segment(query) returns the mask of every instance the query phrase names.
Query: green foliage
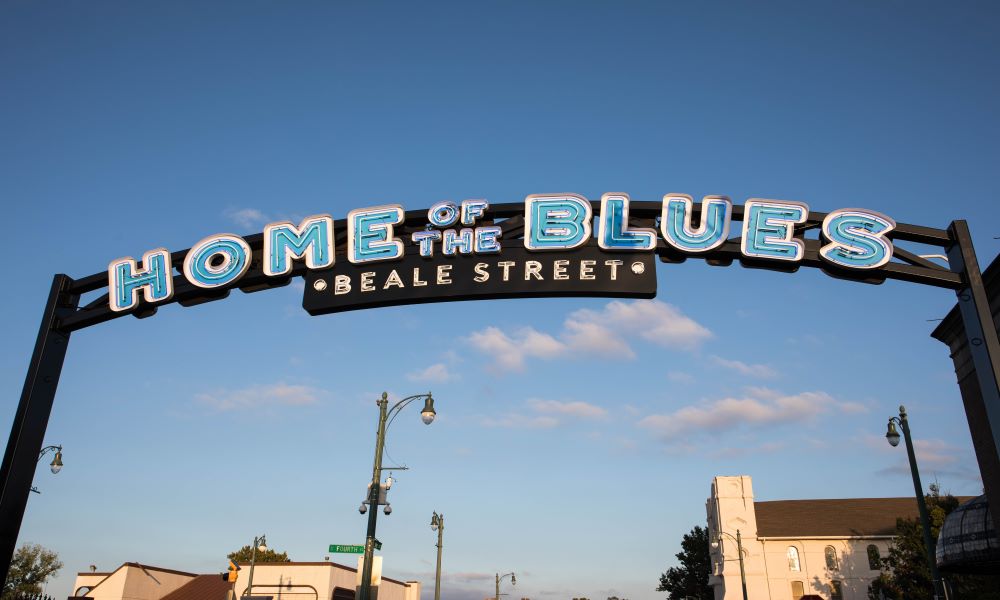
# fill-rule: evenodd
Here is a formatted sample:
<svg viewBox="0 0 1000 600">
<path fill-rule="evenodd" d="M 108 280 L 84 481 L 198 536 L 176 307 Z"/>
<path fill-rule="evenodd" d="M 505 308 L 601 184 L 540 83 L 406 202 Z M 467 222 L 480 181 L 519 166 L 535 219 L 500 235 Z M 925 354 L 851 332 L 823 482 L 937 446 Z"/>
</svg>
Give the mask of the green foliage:
<svg viewBox="0 0 1000 600">
<path fill-rule="evenodd" d="M 923 530 L 919 519 L 897 519 L 895 538 L 890 546 L 888 556 L 882 559 L 881 575 L 869 586 L 868 595 L 869 600 L 893 600 L 905 598 L 909 600 L 933 600 L 933 587 L 923 537 Z M 943 576 L 953 592 L 952 597 L 973 600 L 1000 600 L 1000 576 L 950 575 Z M 932 536 L 936 540 L 946 517 L 960 504 L 952 494 L 941 495 L 938 485 L 931 485 L 929 494 L 925 496 Z"/>
<path fill-rule="evenodd" d="M 707 529 L 696 525 L 689 533 L 684 535 L 682 541 L 682 552 L 675 554 L 681 566 L 670 568 L 660 576 L 660 581 L 656 591 L 669 591 L 668 600 L 696 599 L 701 600 L 713 600 L 714 594 L 708 583 L 710 572 L 709 542 Z"/>
<path fill-rule="evenodd" d="M 291 562 L 286 552 L 279 553 L 269 548 L 262 552 L 258 549 L 256 553 L 255 562 L 260 563 Z M 227 555 L 228 558 L 237 562 L 250 563 L 253 552 L 251 545 L 247 545 Z"/>
<path fill-rule="evenodd" d="M 37 544 L 25 544 L 16 550 L 12 558 L 7 580 L 4 584 L 1 597 L 5 599 L 24 594 L 36 594 L 41 593 L 45 582 L 62 568 L 63 564 L 58 558 L 57 554 Z"/>
</svg>

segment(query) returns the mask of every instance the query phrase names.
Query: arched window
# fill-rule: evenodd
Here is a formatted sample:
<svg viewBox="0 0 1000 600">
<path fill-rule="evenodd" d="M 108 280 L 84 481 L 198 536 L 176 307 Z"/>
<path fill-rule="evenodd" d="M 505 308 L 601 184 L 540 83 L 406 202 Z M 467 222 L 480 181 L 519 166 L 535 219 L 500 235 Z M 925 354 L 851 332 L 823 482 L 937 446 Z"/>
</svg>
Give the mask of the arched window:
<svg viewBox="0 0 1000 600">
<path fill-rule="evenodd" d="M 837 552 L 833 546 L 827 546 L 824 551 L 826 565 L 829 570 L 839 570 L 839 564 L 837 556 Z"/>
<path fill-rule="evenodd" d="M 788 567 L 790 571 L 797 572 L 801 570 L 800 567 L 799 554 L 797 548 L 794 546 L 789 546 L 787 551 Z"/>
<path fill-rule="evenodd" d="M 867 552 L 869 567 L 872 570 L 876 571 L 881 570 L 881 559 L 879 549 L 873 544 L 867 545 Z"/>
</svg>

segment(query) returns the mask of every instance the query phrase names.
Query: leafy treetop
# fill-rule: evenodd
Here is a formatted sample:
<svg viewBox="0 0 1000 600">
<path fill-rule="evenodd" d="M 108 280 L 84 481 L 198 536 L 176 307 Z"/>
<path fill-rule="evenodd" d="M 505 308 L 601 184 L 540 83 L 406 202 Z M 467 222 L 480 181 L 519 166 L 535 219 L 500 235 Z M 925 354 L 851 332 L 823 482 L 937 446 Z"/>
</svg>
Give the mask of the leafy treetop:
<svg viewBox="0 0 1000 600">
<path fill-rule="evenodd" d="M 284 562 L 291 562 L 286 552 L 277 552 L 269 548 L 263 552 L 258 549 L 256 553 L 255 562 L 265 563 Z M 246 563 L 250 562 L 253 551 L 251 545 L 247 545 L 227 555 L 228 559 L 238 562 Z"/>
<path fill-rule="evenodd" d="M 713 590 L 708 584 L 710 565 L 708 530 L 699 526 L 695 526 L 690 533 L 684 535 L 682 541 L 682 551 L 675 555 L 681 565 L 669 569 L 661 575 L 657 591 L 668 591 L 668 600 L 714 600 Z"/>
<path fill-rule="evenodd" d="M 12 558 L 7 579 L 2 588 L 2 598 L 6 599 L 19 595 L 40 594 L 46 581 L 57 573 L 63 566 L 56 553 L 36 544 L 25 544 L 16 550 Z"/>
</svg>

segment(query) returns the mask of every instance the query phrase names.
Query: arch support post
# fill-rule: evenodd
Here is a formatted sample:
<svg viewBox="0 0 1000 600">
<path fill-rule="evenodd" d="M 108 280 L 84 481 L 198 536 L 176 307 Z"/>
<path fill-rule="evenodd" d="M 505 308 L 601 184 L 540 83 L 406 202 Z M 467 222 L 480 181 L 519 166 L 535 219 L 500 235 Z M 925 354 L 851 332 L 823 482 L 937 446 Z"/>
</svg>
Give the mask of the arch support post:
<svg viewBox="0 0 1000 600">
<path fill-rule="evenodd" d="M 72 278 L 59 274 L 54 277 L 19 403 L 2 463 L 0 497 L 0 581 L 6 581 L 39 455 L 41 450 L 71 333 L 60 331 L 58 325 L 60 316 L 73 312 L 78 308 L 79 295 L 71 291 Z"/>
<path fill-rule="evenodd" d="M 957 291 L 958 303 L 931 335 L 948 345 L 951 351 L 981 475 L 994 523 L 1000 523 L 1000 340 L 994 313 L 1000 313 L 1000 260 L 994 260 L 984 275 L 980 270 L 967 223 L 959 219 L 948 227 L 952 243 L 946 250 L 951 270 L 962 277 L 963 286 Z"/>
</svg>

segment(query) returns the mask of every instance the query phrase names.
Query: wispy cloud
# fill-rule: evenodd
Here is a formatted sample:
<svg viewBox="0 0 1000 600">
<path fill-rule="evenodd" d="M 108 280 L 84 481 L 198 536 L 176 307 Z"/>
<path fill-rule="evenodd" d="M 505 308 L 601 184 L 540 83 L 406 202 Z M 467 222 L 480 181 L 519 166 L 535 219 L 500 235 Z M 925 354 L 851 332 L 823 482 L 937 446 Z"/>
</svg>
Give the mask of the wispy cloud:
<svg viewBox="0 0 1000 600">
<path fill-rule="evenodd" d="M 928 439 L 913 439 L 915 456 L 924 480 L 925 485 L 936 476 L 948 477 L 960 481 L 981 484 L 981 478 L 977 468 L 975 459 L 968 450 L 957 447 L 941 439 L 934 438 Z M 905 450 L 889 446 L 884 437 L 872 434 L 865 434 L 863 440 L 867 446 L 883 454 L 894 457 L 894 463 L 877 471 L 878 475 L 894 475 L 910 477 L 911 473 Z"/>
<path fill-rule="evenodd" d="M 734 371 L 746 376 L 758 378 L 772 378 L 777 377 L 778 373 L 772 367 L 762 364 L 750 364 L 737 360 L 732 360 L 713 355 L 710 358 L 715 364 Z"/>
<path fill-rule="evenodd" d="M 695 382 L 695 377 L 688 373 L 680 371 L 669 371 L 667 374 L 667 379 L 675 383 L 690 384 Z"/>
<path fill-rule="evenodd" d="M 607 415 L 607 411 L 603 408 L 595 405 L 580 401 L 573 401 L 563 402 L 552 400 L 530 399 L 527 404 L 536 412 L 544 414 L 552 414 L 570 417 L 588 419 L 604 419 Z"/>
<path fill-rule="evenodd" d="M 480 422 L 484 427 L 493 427 L 516 428 L 521 429 L 530 428 L 532 429 L 541 428 L 545 429 L 557 427 L 561 422 L 556 417 L 540 415 L 534 416 L 529 416 L 518 413 L 513 413 L 497 417 L 483 417 Z"/>
<path fill-rule="evenodd" d="M 706 433 L 716 434 L 741 428 L 758 428 L 791 423 L 809 421 L 821 414 L 841 405 L 841 403 L 825 392 L 804 392 L 792 395 L 785 394 L 766 388 L 752 387 L 746 389 L 743 397 L 730 397 L 683 407 L 672 413 L 646 416 L 637 425 L 653 432 L 666 442 L 674 443 L 690 439 Z"/>
<path fill-rule="evenodd" d="M 493 326 L 471 333 L 466 339 L 474 348 L 493 358 L 493 371 L 522 371 L 529 359 L 547 360 L 582 355 L 596 355 L 631 359 L 636 355 L 629 343 L 630 339 L 640 339 L 668 348 L 683 350 L 694 350 L 713 335 L 710 331 L 669 304 L 653 300 L 640 300 L 631 302 L 612 301 L 600 310 L 582 309 L 570 313 L 564 321 L 562 329 L 554 334 L 543 332 L 530 327 L 517 328 L 509 333 Z"/>
<path fill-rule="evenodd" d="M 538 399 L 529 399 L 526 403 L 529 414 L 514 412 L 499 417 L 491 416 L 481 418 L 481 424 L 488 427 L 533 428 L 553 428 L 561 425 L 570 420 L 600 420 L 606 418 L 608 412 L 603 408 L 583 401 L 562 401 Z"/>
<path fill-rule="evenodd" d="M 257 385 L 235 390 L 219 390 L 195 394 L 195 401 L 216 412 L 239 410 L 243 411 L 247 410 L 285 406 L 292 407 L 316 404 L 322 396 L 326 395 L 325 390 L 303 385 L 291 385 L 283 383 Z"/>
<path fill-rule="evenodd" d="M 413 371 L 407 374 L 407 378 L 412 381 L 419 382 L 431 382 L 442 383 L 454 380 L 458 378 L 457 374 L 453 373 L 447 364 L 443 363 L 435 363 L 423 369 Z"/>
<path fill-rule="evenodd" d="M 253 208 L 228 208 L 223 213 L 225 217 L 241 227 L 246 228 L 260 228 L 271 220 L 260 210 Z"/>
</svg>

